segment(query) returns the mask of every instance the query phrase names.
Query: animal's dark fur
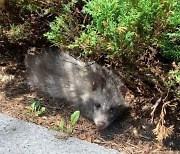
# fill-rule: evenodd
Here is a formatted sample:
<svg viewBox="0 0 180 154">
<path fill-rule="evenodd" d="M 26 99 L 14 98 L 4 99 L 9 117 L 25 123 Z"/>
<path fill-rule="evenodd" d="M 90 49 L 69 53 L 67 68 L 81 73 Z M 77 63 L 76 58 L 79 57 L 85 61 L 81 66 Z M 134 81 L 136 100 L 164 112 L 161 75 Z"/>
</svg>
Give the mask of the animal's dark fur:
<svg viewBox="0 0 180 154">
<path fill-rule="evenodd" d="M 28 77 L 29 83 L 31 87 L 39 89 L 43 92 L 49 94 L 55 98 L 64 98 L 74 106 L 81 111 L 82 114 L 89 118 L 93 120 L 99 129 L 103 129 L 107 127 L 122 111 L 127 105 L 124 100 L 121 90 L 120 90 L 123 85 L 120 79 L 111 71 L 106 68 L 96 64 L 85 63 L 72 57 L 69 54 L 61 52 L 57 50 L 50 50 L 44 53 L 36 56 L 27 55 L 25 59 L 25 63 L 28 71 Z"/>
</svg>

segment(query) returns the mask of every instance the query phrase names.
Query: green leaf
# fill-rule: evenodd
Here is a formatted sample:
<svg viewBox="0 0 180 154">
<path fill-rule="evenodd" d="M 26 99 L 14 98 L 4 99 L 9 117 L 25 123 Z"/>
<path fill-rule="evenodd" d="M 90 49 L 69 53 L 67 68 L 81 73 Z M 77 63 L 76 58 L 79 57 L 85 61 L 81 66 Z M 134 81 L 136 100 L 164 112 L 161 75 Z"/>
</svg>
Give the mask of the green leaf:
<svg viewBox="0 0 180 154">
<path fill-rule="evenodd" d="M 24 113 L 28 114 L 26 113 L 31 113 L 31 110 L 30 109 L 26 109 L 25 108 Z"/>
<path fill-rule="evenodd" d="M 52 129 L 56 131 L 59 131 L 59 128 L 57 126 L 53 126 Z"/>
<path fill-rule="evenodd" d="M 31 103 L 32 111 L 32 112 L 36 112 L 39 106 L 40 106 L 40 102 L 35 100 Z"/>
<path fill-rule="evenodd" d="M 40 111 L 36 111 L 38 112 L 35 112 L 35 116 L 37 116 L 37 117 L 41 114 Z"/>
<path fill-rule="evenodd" d="M 67 134 L 71 134 L 73 130 L 72 126 L 70 125 L 67 129 Z"/>
<path fill-rule="evenodd" d="M 62 132 L 64 131 L 64 127 L 65 123 L 64 120 L 61 120 L 59 123 L 59 127 Z"/>
<path fill-rule="evenodd" d="M 41 107 L 41 110 L 40 108 L 41 113 L 45 112 L 46 108 L 45 107 Z"/>
<path fill-rule="evenodd" d="M 180 75 L 179 75 L 177 76 L 176 77 L 176 82 L 180 82 Z"/>
<path fill-rule="evenodd" d="M 71 115 L 71 119 L 70 123 L 72 126 L 76 123 L 79 118 L 80 114 L 80 111 L 76 111 Z"/>
<path fill-rule="evenodd" d="M 72 0 L 72 3 L 77 3 L 77 0 Z"/>
</svg>

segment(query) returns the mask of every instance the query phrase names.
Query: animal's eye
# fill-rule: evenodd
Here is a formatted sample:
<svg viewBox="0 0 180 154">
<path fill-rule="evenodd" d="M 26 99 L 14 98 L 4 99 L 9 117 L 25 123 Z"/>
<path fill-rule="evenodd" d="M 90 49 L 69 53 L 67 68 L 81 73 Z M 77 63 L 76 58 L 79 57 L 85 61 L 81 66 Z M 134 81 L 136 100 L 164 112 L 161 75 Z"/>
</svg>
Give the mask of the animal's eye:
<svg viewBox="0 0 180 154">
<path fill-rule="evenodd" d="M 101 106 L 99 103 L 96 103 L 95 106 L 98 110 Z"/>
<path fill-rule="evenodd" d="M 114 107 L 111 107 L 110 110 L 111 113 L 113 113 L 115 109 Z"/>
</svg>

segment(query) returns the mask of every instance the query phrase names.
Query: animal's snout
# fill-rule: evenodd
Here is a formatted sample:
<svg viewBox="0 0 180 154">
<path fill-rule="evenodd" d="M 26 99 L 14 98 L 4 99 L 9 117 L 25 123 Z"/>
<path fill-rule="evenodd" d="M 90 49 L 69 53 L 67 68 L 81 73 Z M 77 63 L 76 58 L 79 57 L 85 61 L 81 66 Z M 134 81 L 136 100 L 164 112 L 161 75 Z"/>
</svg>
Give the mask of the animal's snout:
<svg viewBox="0 0 180 154">
<path fill-rule="evenodd" d="M 106 127 L 106 123 L 102 121 L 98 121 L 96 125 L 97 125 L 98 129 L 104 129 Z"/>
</svg>

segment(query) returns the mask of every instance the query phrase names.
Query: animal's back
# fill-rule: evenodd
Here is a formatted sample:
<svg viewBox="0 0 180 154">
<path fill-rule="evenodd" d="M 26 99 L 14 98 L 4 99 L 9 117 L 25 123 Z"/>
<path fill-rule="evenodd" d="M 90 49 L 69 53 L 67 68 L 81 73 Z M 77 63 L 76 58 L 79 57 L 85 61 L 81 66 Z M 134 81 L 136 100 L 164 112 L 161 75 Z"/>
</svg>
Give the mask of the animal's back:
<svg viewBox="0 0 180 154">
<path fill-rule="evenodd" d="M 25 61 L 26 66 L 28 69 L 29 78 L 28 76 L 29 83 L 31 87 L 39 89 L 44 92 L 49 94 L 53 97 L 58 98 L 65 98 L 71 101 L 77 102 L 82 100 L 81 96 L 90 94 L 92 91 L 92 86 L 91 84 L 95 79 L 97 75 L 89 68 L 91 67 L 86 67 L 86 65 L 84 62 L 77 60 L 68 54 L 63 52 L 59 52 L 57 49 L 57 51 L 53 51 L 45 52 L 42 54 L 34 56 L 32 55 L 27 55 Z"/>
<path fill-rule="evenodd" d="M 80 60 L 74 58 L 66 53 L 60 52 L 57 50 L 52 50 L 36 56 L 28 55 L 26 56 L 25 63 L 29 73 L 28 74 L 29 82 L 32 87 L 39 89 L 45 93 L 49 94 L 53 97 L 58 98 L 64 98 L 70 102 L 80 110 L 85 116 L 94 121 L 98 128 L 103 129 L 109 125 L 119 114 L 123 109 L 127 106 L 123 97 L 122 92 L 120 89 L 123 85 L 120 79 L 111 71 L 106 68 L 96 64 L 85 63 Z"/>
</svg>

